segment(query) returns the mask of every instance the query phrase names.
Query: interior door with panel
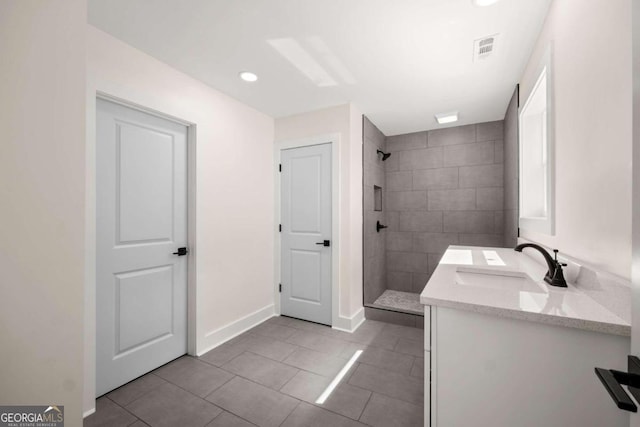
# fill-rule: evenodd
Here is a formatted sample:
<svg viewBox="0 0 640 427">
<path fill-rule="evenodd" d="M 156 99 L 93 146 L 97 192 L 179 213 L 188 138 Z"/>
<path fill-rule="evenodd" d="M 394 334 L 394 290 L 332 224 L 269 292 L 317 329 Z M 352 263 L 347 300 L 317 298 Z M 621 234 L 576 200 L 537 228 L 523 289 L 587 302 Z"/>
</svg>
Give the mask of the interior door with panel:
<svg viewBox="0 0 640 427">
<path fill-rule="evenodd" d="M 96 355 L 97 361 L 96 383 L 98 397 L 186 353 L 187 343 L 187 268 L 186 252 L 187 236 L 187 128 L 183 125 L 111 102 L 99 99 L 97 103 L 96 137 L 97 223 Z"/>
<path fill-rule="evenodd" d="M 281 154 L 282 169 L 281 174 L 281 263 L 281 314 L 324 324 L 331 325 L 332 314 L 331 297 L 331 235 L 332 231 L 331 186 L 331 143 L 283 150 Z"/>
</svg>

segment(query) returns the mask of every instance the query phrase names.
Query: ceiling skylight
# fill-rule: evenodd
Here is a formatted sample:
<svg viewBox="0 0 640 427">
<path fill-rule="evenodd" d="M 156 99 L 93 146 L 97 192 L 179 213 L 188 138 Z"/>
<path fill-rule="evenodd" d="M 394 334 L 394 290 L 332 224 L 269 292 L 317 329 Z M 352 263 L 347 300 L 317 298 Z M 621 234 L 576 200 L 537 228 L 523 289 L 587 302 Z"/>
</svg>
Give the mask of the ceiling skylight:
<svg viewBox="0 0 640 427">
<path fill-rule="evenodd" d="M 291 38 L 275 39 L 267 40 L 267 43 L 272 47 L 286 59 L 304 75 L 319 87 L 324 87 L 335 86 L 338 84 L 318 62 L 297 41 Z"/>
</svg>

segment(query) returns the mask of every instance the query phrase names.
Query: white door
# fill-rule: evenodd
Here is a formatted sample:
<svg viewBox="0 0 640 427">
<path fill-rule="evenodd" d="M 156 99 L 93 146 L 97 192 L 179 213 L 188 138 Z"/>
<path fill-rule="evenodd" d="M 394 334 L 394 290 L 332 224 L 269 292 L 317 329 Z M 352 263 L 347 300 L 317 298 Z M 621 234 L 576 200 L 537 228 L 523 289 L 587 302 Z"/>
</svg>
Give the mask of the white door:
<svg viewBox="0 0 640 427">
<path fill-rule="evenodd" d="M 281 155 L 282 168 L 281 173 L 281 245 L 282 249 L 281 290 L 281 314 L 324 324 L 331 325 L 331 257 L 332 249 L 331 235 L 332 229 L 331 206 L 331 143 L 306 147 L 282 150 Z"/>
<path fill-rule="evenodd" d="M 175 254 L 179 248 L 187 248 L 187 131 L 185 126 L 104 100 L 98 100 L 96 129 L 97 189 L 97 275 L 96 310 L 97 396 L 101 395 L 130 381 L 186 353 L 187 320 L 187 257 Z"/>
</svg>

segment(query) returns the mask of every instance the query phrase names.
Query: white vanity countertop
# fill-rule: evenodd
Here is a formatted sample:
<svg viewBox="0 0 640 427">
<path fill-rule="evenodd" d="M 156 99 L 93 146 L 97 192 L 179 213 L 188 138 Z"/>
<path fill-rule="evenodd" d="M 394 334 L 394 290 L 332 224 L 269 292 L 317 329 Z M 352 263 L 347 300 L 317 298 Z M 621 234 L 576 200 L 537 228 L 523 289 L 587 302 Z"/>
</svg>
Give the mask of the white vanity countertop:
<svg viewBox="0 0 640 427">
<path fill-rule="evenodd" d="M 619 312 L 615 313 L 594 300 L 589 294 L 570 282 L 567 288 L 552 287 L 542 280 L 548 268 L 536 262 L 530 256 L 515 251 L 511 248 L 494 248 L 450 246 L 443 257 L 420 296 L 420 302 L 425 305 L 438 306 L 561 326 L 588 330 L 630 337 L 630 294 L 625 298 L 611 294 L 610 298 L 617 298 L 616 304 L 608 304 L 609 307 L 615 307 Z M 517 277 L 504 277 L 465 272 L 464 268 L 477 269 L 486 269 L 524 273 L 533 280 Z M 606 294 L 599 297 L 608 298 Z"/>
</svg>

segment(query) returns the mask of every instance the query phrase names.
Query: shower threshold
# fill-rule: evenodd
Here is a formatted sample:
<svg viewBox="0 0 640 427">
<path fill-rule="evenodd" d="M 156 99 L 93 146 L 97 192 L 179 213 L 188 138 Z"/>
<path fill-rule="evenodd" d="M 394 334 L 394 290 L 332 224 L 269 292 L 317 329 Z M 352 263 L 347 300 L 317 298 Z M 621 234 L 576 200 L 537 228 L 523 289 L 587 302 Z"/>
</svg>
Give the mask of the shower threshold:
<svg viewBox="0 0 640 427">
<path fill-rule="evenodd" d="M 424 309 L 419 299 L 419 294 L 392 290 L 385 290 L 382 295 L 371 304 L 367 304 L 368 307 L 377 308 L 411 314 L 424 316 Z"/>
</svg>

